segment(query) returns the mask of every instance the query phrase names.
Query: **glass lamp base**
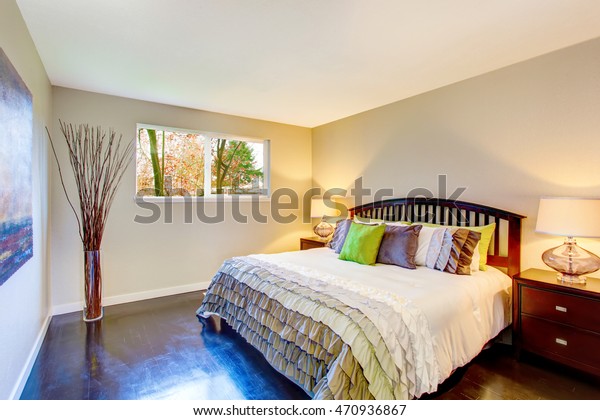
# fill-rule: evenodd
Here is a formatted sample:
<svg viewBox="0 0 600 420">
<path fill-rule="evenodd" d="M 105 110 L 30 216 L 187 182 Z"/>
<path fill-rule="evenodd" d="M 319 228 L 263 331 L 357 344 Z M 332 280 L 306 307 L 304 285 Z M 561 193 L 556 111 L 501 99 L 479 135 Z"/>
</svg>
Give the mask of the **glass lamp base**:
<svg viewBox="0 0 600 420">
<path fill-rule="evenodd" d="M 562 273 L 557 273 L 557 281 L 567 284 L 581 284 L 585 285 L 587 280 L 586 276 L 581 276 Z"/>
<path fill-rule="evenodd" d="M 331 235 L 333 233 L 334 229 L 332 225 L 324 221 L 322 221 L 317 225 L 315 226 L 313 230 L 315 234 L 319 236 L 320 238 L 325 239 Z"/>
<path fill-rule="evenodd" d="M 584 249 L 578 246 L 574 238 L 568 237 L 564 244 L 546 251 L 542 255 L 543 262 L 554 270 L 558 271 L 557 280 L 566 284 L 586 284 L 586 278 L 584 275 L 592 273 L 600 269 L 600 258 L 591 252 Z"/>
</svg>

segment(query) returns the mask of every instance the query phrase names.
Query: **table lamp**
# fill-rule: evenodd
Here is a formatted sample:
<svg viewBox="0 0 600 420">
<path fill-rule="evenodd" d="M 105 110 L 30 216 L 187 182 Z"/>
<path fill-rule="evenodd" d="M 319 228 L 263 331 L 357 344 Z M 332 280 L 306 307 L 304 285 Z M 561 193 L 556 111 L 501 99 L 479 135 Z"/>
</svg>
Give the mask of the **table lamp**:
<svg viewBox="0 0 600 420">
<path fill-rule="evenodd" d="M 600 199 L 591 198 L 543 197 L 540 200 L 536 228 L 536 232 L 565 236 L 564 244 L 554 248 L 549 249 L 542 254 L 542 259 L 546 265 L 559 272 L 557 279 L 565 283 L 586 284 L 586 275 L 600 269 L 600 257 L 578 246 L 575 237 L 600 237 Z"/>
<path fill-rule="evenodd" d="M 340 213 L 336 208 L 332 208 L 327 206 L 323 198 L 311 198 L 311 218 L 321 218 L 320 222 L 315 226 L 313 230 L 315 234 L 323 239 L 327 238 L 329 236 L 333 233 L 334 229 L 332 225 L 326 221 L 326 216 L 336 216 Z M 333 203 L 333 200 L 330 201 Z"/>
</svg>

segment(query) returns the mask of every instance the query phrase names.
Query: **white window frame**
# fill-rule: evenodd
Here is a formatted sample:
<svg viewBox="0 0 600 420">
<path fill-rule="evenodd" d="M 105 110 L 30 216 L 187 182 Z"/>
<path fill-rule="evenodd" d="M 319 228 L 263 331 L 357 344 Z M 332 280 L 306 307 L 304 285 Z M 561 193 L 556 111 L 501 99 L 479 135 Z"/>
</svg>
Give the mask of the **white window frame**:
<svg viewBox="0 0 600 420">
<path fill-rule="evenodd" d="M 204 151 L 205 155 L 204 178 L 204 196 L 193 196 L 189 197 L 177 196 L 137 196 L 137 143 L 136 145 L 135 163 L 136 201 L 162 202 L 167 199 L 176 202 L 183 202 L 191 199 L 195 201 L 237 200 L 242 201 L 249 201 L 258 199 L 260 201 L 270 199 L 271 194 L 270 179 L 270 140 L 230 134 L 205 131 L 142 123 L 136 123 L 136 143 L 138 139 L 140 129 L 154 129 L 158 131 L 167 131 L 201 135 L 205 137 Z M 263 190 L 266 192 L 259 194 L 212 194 L 212 151 L 210 141 L 216 138 L 254 143 L 261 143 L 263 146 Z M 210 162 L 209 166 L 205 162 Z"/>
</svg>

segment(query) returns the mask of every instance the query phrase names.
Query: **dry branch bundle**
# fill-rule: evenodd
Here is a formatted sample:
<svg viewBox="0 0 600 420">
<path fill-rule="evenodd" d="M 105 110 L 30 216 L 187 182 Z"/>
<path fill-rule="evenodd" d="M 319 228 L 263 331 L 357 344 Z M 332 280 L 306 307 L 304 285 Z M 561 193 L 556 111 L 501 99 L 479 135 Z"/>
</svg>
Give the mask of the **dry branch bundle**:
<svg viewBox="0 0 600 420">
<path fill-rule="evenodd" d="M 65 185 L 61 167 L 53 141 L 47 128 L 46 129 L 57 165 L 62 187 L 71 208 L 78 222 L 79 235 L 82 242 L 84 251 L 99 251 L 109 212 L 117 190 L 126 170 L 132 159 L 134 145 L 133 141 L 122 147 L 122 135 L 118 136 L 112 128 L 107 132 L 100 127 L 91 127 L 86 124 L 72 125 L 59 120 L 61 131 L 65 139 L 69 154 L 69 159 L 76 185 L 79 202 L 79 212 L 77 212 Z"/>
</svg>

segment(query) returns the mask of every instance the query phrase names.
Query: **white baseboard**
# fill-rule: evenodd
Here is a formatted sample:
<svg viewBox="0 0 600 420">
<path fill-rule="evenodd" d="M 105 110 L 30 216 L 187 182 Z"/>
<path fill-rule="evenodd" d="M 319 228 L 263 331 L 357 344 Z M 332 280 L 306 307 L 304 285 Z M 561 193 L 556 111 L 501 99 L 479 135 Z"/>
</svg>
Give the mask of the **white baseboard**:
<svg viewBox="0 0 600 420">
<path fill-rule="evenodd" d="M 138 301 L 155 298 L 190 292 L 207 289 L 210 283 L 211 282 L 202 282 L 166 288 L 157 289 L 133 293 L 121 295 L 105 297 L 102 302 L 103 306 L 107 306 Z M 81 311 L 84 305 L 83 301 L 70 303 L 67 304 L 57 305 L 52 307 L 52 315 L 57 315 L 74 312 Z"/>
<path fill-rule="evenodd" d="M 28 379 L 39 352 L 47 331 L 52 316 L 49 313 L 46 317 L 38 334 L 24 366 L 21 371 L 17 381 L 8 399 L 14 400 L 19 399 Z"/>
</svg>

